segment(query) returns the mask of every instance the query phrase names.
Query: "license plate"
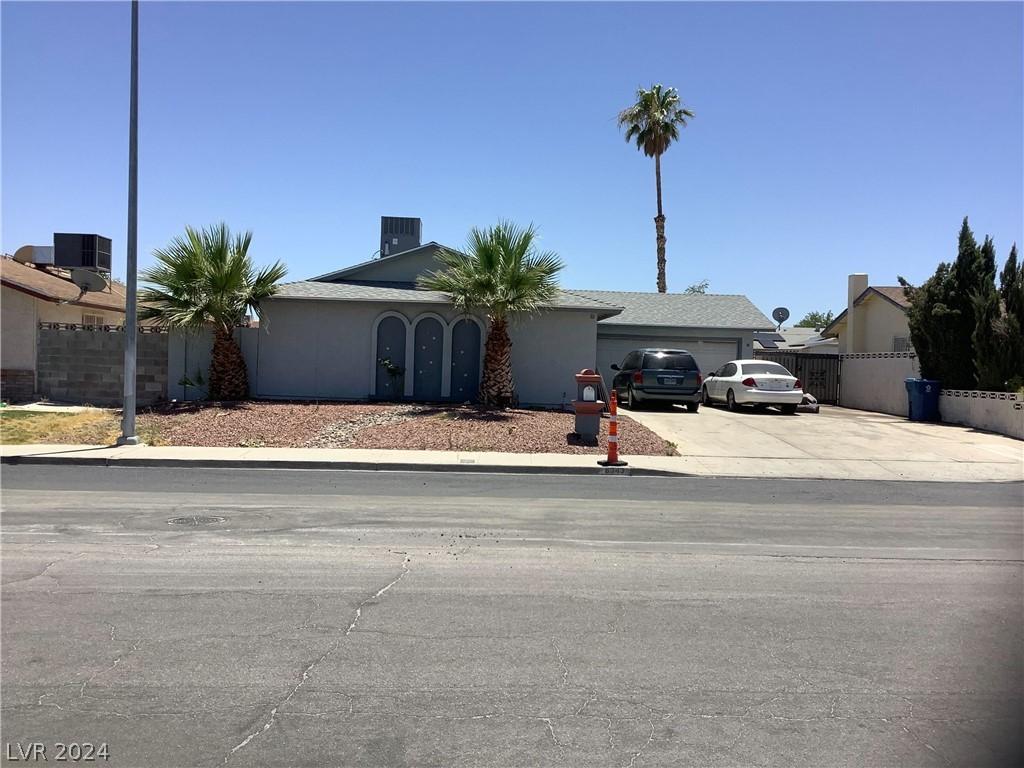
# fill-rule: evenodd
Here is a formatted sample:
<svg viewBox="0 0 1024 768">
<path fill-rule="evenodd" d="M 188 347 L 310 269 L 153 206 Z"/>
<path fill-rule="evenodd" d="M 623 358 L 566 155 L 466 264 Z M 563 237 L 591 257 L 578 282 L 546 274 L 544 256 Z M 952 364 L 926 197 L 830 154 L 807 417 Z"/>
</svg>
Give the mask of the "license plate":
<svg viewBox="0 0 1024 768">
<path fill-rule="evenodd" d="M 662 382 L 667 385 L 674 385 L 678 383 L 678 379 L 674 377 L 663 377 Z"/>
</svg>

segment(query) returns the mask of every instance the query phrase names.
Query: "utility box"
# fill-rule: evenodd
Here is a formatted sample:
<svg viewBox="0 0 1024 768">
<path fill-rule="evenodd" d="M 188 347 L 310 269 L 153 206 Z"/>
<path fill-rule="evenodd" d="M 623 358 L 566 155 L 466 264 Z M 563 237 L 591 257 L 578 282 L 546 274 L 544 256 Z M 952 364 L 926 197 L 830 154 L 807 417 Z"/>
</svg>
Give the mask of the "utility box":
<svg viewBox="0 0 1024 768">
<path fill-rule="evenodd" d="M 590 369 L 585 369 L 575 375 L 577 386 L 577 399 L 572 401 L 575 417 L 575 433 L 585 442 L 596 444 L 600 428 L 601 415 L 605 408 L 605 402 L 599 399 L 602 385 L 601 375 Z"/>
</svg>

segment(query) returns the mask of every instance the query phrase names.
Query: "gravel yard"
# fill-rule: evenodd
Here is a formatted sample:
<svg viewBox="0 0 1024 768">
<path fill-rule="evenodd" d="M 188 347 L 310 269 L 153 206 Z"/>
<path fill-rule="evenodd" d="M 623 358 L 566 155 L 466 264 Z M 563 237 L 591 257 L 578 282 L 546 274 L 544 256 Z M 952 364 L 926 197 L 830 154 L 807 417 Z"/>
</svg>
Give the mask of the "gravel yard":
<svg viewBox="0 0 1024 768">
<path fill-rule="evenodd" d="M 555 411 L 513 409 L 489 412 L 466 406 L 441 406 L 421 409 L 400 420 L 377 428 L 358 431 L 346 447 L 361 448 L 399 448 L 419 450 L 494 451 L 521 453 L 548 453 L 601 454 L 607 451 L 607 419 L 602 419 L 599 446 L 585 445 L 572 438 L 574 414 Z M 674 447 L 648 429 L 626 416 L 619 414 L 619 453 L 639 455 L 675 455 Z"/>
<path fill-rule="evenodd" d="M 156 444 L 189 446 L 296 447 L 408 449 L 542 453 L 598 454 L 606 452 L 607 419 L 603 420 L 599 446 L 584 445 L 571 437 L 574 418 L 571 413 L 522 409 L 488 412 L 469 406 L 434 406 L 407 404 L 246 402 L 235 404 L 197 403 L 172 405 L 139 414 L 139 424 Z M 674 447 L 640 424 L 620 414 L 620 450 L 623 454 L 674 455 Z"/>
</svg>

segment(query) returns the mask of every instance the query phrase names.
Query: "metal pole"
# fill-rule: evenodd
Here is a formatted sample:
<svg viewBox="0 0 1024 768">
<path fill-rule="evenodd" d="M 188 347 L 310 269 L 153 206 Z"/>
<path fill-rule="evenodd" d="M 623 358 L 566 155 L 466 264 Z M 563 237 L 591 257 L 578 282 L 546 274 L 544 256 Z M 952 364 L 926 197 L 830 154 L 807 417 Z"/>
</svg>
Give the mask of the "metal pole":
<svg viewBox="0 0 1024 768">
<path fill-rule="evenodd" d="M 136 433 L 136 362 L 137 340 L 137 212 L 138 180 L 137 153 L 138 147 L 138 0 L 131 0 L 131 64 L 130 87 L 129 162 L 127 245 L 126 305 L 124 333 L 124 393 L 122 423 L 122 433 L 118 440 L 118 445 L 138 445 L 140 441 Z"/>
</svg>

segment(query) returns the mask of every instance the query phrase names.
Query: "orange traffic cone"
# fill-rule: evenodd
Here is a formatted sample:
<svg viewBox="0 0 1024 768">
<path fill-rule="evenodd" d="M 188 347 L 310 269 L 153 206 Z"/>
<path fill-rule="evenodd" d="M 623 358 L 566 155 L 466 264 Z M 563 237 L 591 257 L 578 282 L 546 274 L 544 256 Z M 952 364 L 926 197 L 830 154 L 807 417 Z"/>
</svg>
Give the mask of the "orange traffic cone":
<svg viewBox="0 0 1024 768">
<path fill-rule="evenodd" d="M 617 398 L 615 390 L 613 388 L 609 393 L 609 419 L 608 442 L 608 451 L 606 460 L 599 460 L 598 464 L 602 466 L 627 466 L 627 462 L 619 460 L 618 449 L 617 408 Z"/>
</svg>

